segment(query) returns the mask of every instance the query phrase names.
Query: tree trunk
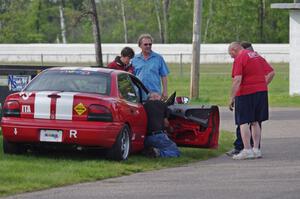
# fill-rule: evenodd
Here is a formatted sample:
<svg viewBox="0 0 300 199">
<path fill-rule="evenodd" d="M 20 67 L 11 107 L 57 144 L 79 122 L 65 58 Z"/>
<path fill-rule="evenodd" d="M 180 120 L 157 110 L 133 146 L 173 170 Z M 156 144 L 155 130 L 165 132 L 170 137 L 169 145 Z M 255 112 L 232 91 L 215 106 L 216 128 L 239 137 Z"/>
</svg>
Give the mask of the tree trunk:
<svg viewBox="0 0 300 199">
<path fill-rule="evenodd" d="M 42 3 L 40 0 L 38 1 L 38 5 L 37 16 L 35 22 L 36 33 L 40 33 L 40 23 L 41 13 L 42 7 Z"/>
<path fill-rule="evenodd" d="M 202 0 L 194 0 L 194 11 L 193 28 L 192 55 L 191 73 L 190 92 L 190 98 L 193 99 L 198 99 L 199 97 L 199 79 L 200 59 L 200 55 L 201 35 L 201 20 L 202 4 Z"/>
<path fill-rule="evenodd" d="M 125 12 L 125 9 L 124 0 L 121 0 L 122 17 L 123 21 L 124 33 L 124 42 L 127 43 L 128 43 L 128 37 L 127 24 Z"/>
<path fill-rule="evenodd" d="M 260 0 L 259 13 L 259 38 L 261 43 L 265 42 L 264 41 L 264 26 L 265 10 L 265 0 Z"/>
<path fill-rule="evenodd" d="M 92 15 L 91 14 L 92 19 L 93 33 L 95 45 L 96 60 L 96 64 L 98 67 L 102 67 L 103 65 L 102 54 L 101 43 L 101 39 L 99 23 L 98 18 L 96 6 L 95 0 L 90 0 L 91 5 L 91 9 Z"/>
<path fill-rule="evenodd" d="M 61 0 L 59 6 L 60 20 L 61 32 L 62 42 L 65 43 L 66 43 L 66 35 L 65 26 L 64 11 L 64 0 Z"/>
<path fill-rule="evenodd" d="M 213 17 L 213 0 L 210 0 L 209 9 L 209 13 L 206 21 L 206 25 L 204 33 L 203 43 L 206 43 L 207 36 L 210 22 L 212 17 Z"/>
<path fill-rule="evenodd" d="M 157 19 L 159 32 L 161 43 L 164 43 L 164 36 L 163 32 L 162 27 L 160 16 L 160 0 L 154 0 L 155 8 L 156 17 Z"/>
<path fill-rule="evenodd" d="M 170 0 L 163 0 L 163 13 L 164 29 L 164 43 L 168 43 L 168 24 L 169 12 L 169 8 Z"/>
</svg>

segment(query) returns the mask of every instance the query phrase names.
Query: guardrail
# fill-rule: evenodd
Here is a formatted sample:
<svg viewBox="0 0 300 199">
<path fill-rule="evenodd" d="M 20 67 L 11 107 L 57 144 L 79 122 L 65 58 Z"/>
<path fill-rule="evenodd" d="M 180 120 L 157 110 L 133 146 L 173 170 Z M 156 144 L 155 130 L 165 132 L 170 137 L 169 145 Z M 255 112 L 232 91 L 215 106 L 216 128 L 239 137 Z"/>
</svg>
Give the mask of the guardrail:
<svg viewBox="0 0 300 199">
<path fill-rule="evenodd" d="M 36 63 L 40 65 L 46 65 L 50 63 L 56 63 L 81 64 L 94 65 L 95 61 L 94 44 L 0 44 L 0 63 L 4 63 L 6 64 L 13 63 L 15 64 Z M 192 57 L 192 48 L 191 44 L 153 44 L 153 50 L 161 54 L 168 63 L 177 63 L 182 64 L 187 63 L 191 63 Z M 232 63 L 232 60 L 227 52 L 228 44 L 202 44 L 201 47 L 200 63 Z M 276 63 L 280 62 L 289 63 L 289 44 L 253 44 L 254 49 L 267 59 L 270 62 Z M 124 46 L 129 46 L 133 48 L 137 54 L 141 51 L 136 44 L 102 44 L 103 60 L 105 64 L 112 61 L 120 52 Z"/>
<path fill-rule="evenodd" d="M 5 64 L 35 64 L 43 66 L 55 63 L 56 64 L 58 63 L 63 65 L 70 64 L 81 65 L 79 64 L 90 65 L 95 65 L 95 54 L 0 54 L 0 63 Z M 232 60 L 227 53 L 201 53 L 200 58 L 200 63 L 231 63 Z M 162 54 L 162 55 L 167 63 L 177 63 L 181 65 L 188 63 L 191 63 L 192 58 L 192 54 L 186 53 L 180 53 L 178 54 Z M 275 63 L 285 63 L 289 62 L 289 57 L 287 53 L 270 53 L 266 52 L 261 55 L 269 61 Z M 114 58 L 119 54 L 103 54 L 103 61 L 105 66 L 110 62 L 114 60 Z"/>
</svg>

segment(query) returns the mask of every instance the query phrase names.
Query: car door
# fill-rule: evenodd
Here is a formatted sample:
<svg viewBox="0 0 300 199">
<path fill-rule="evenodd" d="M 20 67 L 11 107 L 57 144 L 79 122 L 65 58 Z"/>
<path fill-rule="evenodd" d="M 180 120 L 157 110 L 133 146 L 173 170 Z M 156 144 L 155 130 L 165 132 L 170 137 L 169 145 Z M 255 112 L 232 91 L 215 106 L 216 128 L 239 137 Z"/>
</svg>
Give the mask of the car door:
<svg viewBox="0 0 300 199">
<path fill-rule="evenodd" d="M 220 119 L 219 116 L 219 110 L 217 106 L 194 106 L 188 105 L 176 104 L 169 106 L 170 113 L 169 118 L 169 122 L 168 135 L 177 145 L 182 146 L 194 147 L 203 148 L 218 148 L 219 130 Z"/>
<path fill-rule="evenodd" d="M 127 73 L 122 73 L 118 75 L 118 87 L 120 102 L 122 109 L 122 114 L 123 120 L 125 120 L 130 126 L 132 134 L 132 144 L 133 150 L 143 147 L 143 142 L 145 138 L 147 121 L 146 114 L 141 101 L 141 88 L 134 83 L 133 83 L 131 75 Z"/>
</svg>

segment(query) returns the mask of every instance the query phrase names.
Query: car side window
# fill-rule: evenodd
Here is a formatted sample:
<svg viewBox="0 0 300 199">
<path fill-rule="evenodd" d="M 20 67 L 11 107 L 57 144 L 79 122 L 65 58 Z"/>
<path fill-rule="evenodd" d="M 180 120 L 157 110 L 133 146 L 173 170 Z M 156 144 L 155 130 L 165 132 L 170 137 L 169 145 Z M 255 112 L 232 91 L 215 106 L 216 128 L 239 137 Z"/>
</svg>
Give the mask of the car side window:
<svg viewBox="0 0 300 199">
<path fill-rule="evenodd" d="M 134 87 L 129 76 L 126 74 L 120 74 L 118 77 L 118 86 L 119 92 L 123 98 L 127 100 L 128 101 L 136 103 L 139 102 L 138 97 L 137 95 Z"/>
<path fill-rule="evenodd" d="M 148 93 L 149 93 L 147 89 L 143 86 L 140 80 L 134 76 L 130 75 L 132 82 L 134 86 L 134 88 L 138 96 L 139 100 L 139 102 L 143 103 L 144 102 L 148 99 Z"/>
</svg>

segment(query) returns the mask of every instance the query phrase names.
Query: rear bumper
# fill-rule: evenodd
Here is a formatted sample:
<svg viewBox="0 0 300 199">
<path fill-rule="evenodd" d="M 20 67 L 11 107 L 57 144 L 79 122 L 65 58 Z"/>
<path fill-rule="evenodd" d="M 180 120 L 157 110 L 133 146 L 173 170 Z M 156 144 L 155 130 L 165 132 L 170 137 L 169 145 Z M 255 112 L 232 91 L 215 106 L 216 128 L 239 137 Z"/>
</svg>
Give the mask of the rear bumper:
<svg viewBox="0 0 300 199">
<path fill-rule="evenodd" d="M 2 130 L 3 136 L 6 140 L 13 142 L 26 143 L 44 143 L 40 141 L 40 130 L 55 130 L 62 131 L 62 141 L 57 143 L 68 144 L 73 144 L 83 146 L 92 146 L 108 148 L 112 147 L 115 141 L 118 134 L 123 126 L 123 124 L 118 122 L 104 122 L 82 121 L 75 121 L 53 120 L 35 119 L 15 118 L 11 118 L 3 117 L 1 123 Z"/>
</svg>

